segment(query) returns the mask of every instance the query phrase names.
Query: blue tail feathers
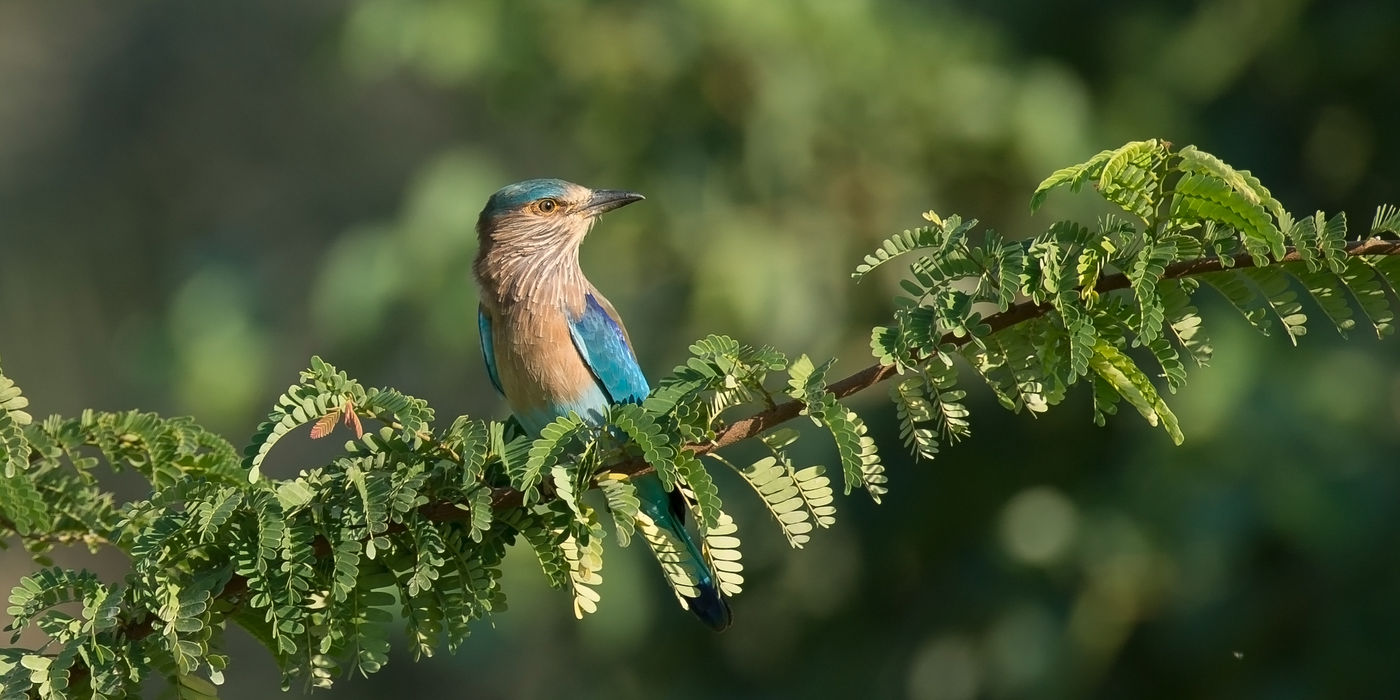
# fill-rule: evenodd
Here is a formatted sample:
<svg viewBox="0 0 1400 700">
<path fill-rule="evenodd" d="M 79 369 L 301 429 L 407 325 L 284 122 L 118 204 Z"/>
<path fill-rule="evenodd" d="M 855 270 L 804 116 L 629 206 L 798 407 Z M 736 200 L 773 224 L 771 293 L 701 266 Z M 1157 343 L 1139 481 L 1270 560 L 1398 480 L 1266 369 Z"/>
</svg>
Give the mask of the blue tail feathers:
<svg viewBox="0 0 1400 700">
<path fill-rule="evenodd" d="M 732 624 L 732 614 L 728 603 L 712 581 L 697 585 L 700 595 L 694 598 L 686 597 L 685 599 L 690 610 L 704 623 L 716 632 L 724 631 Z"/>
<path fill-rule="evenodd" d="M 719 589 L 717 580 L 705 561 L 700 549 L 685 527 L 686 502 L 678 489 L 666 493 L 656 475 L 640 476 L 635 482 L 643 509 L 659 525 L 672 533 L 683 545 L 688 556 L 686 562 L 696 582 L 697 596 L 682 596 L 688 609 L 713 630 L 722 631 L 729 627 L 732 621 L 732 614 L 729 605 Z"/>
</svg>

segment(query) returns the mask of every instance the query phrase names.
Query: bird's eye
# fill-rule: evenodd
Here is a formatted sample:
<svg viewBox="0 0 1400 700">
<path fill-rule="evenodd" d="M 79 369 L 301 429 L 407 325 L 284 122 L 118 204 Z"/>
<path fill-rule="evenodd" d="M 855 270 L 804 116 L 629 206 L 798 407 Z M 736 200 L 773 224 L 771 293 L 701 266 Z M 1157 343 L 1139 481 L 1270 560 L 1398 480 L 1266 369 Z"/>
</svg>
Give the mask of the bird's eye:
<svg viewBox="0 0 1400 700">
<path fill-rule="evenodd" d="M 557 202 L 553 199 L 543 199 L 535 204 L 537 211 L 543 214 L 549 214 L 554 212 L 558 206 Z"/>
</svg>

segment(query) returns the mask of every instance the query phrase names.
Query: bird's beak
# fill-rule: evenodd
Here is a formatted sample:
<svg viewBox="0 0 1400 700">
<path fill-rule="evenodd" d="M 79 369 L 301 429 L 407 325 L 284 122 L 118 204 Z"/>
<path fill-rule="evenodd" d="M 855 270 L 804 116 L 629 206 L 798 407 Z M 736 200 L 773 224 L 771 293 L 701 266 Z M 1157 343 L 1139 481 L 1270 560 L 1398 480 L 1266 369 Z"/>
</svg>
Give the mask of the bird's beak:
<svg viewBox="0 0 1400 700">
<path fill-rule="evenodd" d="M 601 190 L 593 190 L 591 195 L 585 204 L 581 207 L 581 211 L 591 216 L 595 216 L 646 198 L 642 194 L 624 190 L 599 189 Z"/>
</svg>

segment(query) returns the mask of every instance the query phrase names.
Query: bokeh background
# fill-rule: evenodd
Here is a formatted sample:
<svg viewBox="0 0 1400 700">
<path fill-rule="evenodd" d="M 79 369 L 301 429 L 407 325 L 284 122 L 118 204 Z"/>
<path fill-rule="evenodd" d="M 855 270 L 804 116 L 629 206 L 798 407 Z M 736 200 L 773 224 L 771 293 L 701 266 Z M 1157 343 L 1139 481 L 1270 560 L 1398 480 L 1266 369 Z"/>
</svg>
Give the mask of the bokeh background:
<svg viewBox="0 0 1400 700">
<path fill-rule="evenodd" d="M 552 176 L 646 193 L 647 202 L 609 216 L 584 248 L 584 266 L 627 318 L 646 370 L 657 377 L 685 357 L 688 342 L 711 331 L 863 367 L 869 328 L 886 314 L 896 275 L 855 286 L 846 274 L 880 236 L 917 224 L 924 209 L 962 213 L 1015 236 L 1031 235 L 1057 216 L 1097 211 L 1091 199 L 1057 195 L 1037 218 L 1028 216 L 1028 193 L 1047 172 L 1134 138 L 1194 143 L 1258 174 L 1295 213 L 1347 211 L 1358 229 L 1379 203 L 1400 200 L 1400 3 L 1288 0 L 998 2 L 427 0 L 63 3 L 0 1 L 0 355 L 41 413 L 137 407 L 194 416 L 240 443 L 313 352 L 369 382 L 429 398 L 440 414 L 504 415 L 481 370 L 469 273 L 477 211 L 495 188 L 523 177 Z M 970 382 L 975 436 L 922 466 L 903 457 L 881 389 L 859 399 L 890 462 L 891 492 L 884 506 L 845 498 L 835 528 L 793 553 L 738 487 L 727 501 L 746 533 L 747 592 L 735 601 L 736 627 L 715 637 L 678 610 L 642 548 L 609 553 L 600 614 L 575 623 L 565 597 L 545 588 L 527 552 L 507 561 L 511 610 L 479 628 L 466 649 L 412 664 L 401 646 L 377 677 L 344 681 L 334 697 L 567 697 L 1250 698 L 1393 697 L 1400 689 L 1400 472 L 1398 342 L 1357 335 L 1345 344 L 1321 324 L 1294 350 L 1282 339 L 1257 337 L 1217 304 L 1208 304 L 1217 360 L 1173 400 L 1189 441 L 1180 449 L 1130 414 L 1093 428 L 1084 391 L 1042 418 L 1009 415 Z M 271 658 L 234 631 L 226 696 L 267 697 L 278 685 Z M 63 552 L 60 561 L 120 574 L 121 555 Z M 4 589 L 33 565 L 13 549 L 0 559 Z M 801 458 L 830 465 L 833 451 L 814 438 Z M 279 465 L 289 475 L 304 453 L 288 444 Z"/>
</svg>

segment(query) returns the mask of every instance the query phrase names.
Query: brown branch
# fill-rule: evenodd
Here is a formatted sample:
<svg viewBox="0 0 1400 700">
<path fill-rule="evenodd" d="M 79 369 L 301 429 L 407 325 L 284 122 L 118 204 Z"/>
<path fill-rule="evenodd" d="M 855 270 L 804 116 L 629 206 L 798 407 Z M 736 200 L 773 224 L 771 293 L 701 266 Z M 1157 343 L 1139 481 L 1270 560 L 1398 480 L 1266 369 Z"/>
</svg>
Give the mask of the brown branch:
<svg viewBox="0 0 1400 700">
<path fill-rule="evenodd" d="M 698 455 L 703 455 L 754 437 L 799 416 L 804 406 L 800 401 L 790 400 L 726 425 L 711 442 L 689 445 L 684 448 Z M 844 398 L 885 381 L 897 373 L 895 366 L 874 364 L 827 386 L 837 398 Z M 985 318 L 984 322 L 995 332 L 1048 313 L 1052 308 L 1050 304 L 1025 301 Z M 1221 258 L 1201 258 L 1169 265 L 1162 276 L 1167 279 L 1177 279 L 1226 270 Z M 1344 249 L 1347 256 L 1377 256 L 1400 255 L 1400 241 L 1373 239 L 1351 243 Z M 442 502 L 424 505 L 419 512 L 433 520 L 448 521 L 469 519 L 470 514 L 451 503 Z M 518 507 L 522 502 L 522 493 L 508 488 L 497 488 L 491 501 L 495 509 Z M 1094 289 L 1100 293 L 1129 288 L 1132 282 L 1122 273 L 1101 277 Z M 611 467 L 609 471 L 620 474 L 637 475 L 651 471 L 651 466 L 640 460 L 631 460 Z M 1233 256 L 1229 269 L 1251 268 L 1259 266 L 1248 253 Z M 1291 248 L 1287 254 L 1268 265 L 1302 261 L 1300 254 Z M 970 338 L 946 334 L 940 343 L 960 346 L 969 342 Z"/>
<path fill-rule="evenodd" d="M 720 432 L 711 444 L 692 446 L 697 454 L 704 454 L 756 436 L 799 415 L 802 408 L 801 402 L 793 400 L 732 423 Z M 832 384 L 828 388 L 837 398 L 843 398 L 868 388 L 897 374 L 894 366 L 874 364 Z M 1020 302 L 1003 311 L 987 317 L 984 321 L 995 332 L 1045 314 L 1052 308 L 1048 303 Z M 1168 265 L 1163 278 L 1176 279 L 1226 270 L 1220 258 L 1202 258 Z M 1383 256 L 1400 254 L 1400 241 L 1372 239 L 1349 244 L 1344 251 L 1349 256 Z M 1094 290 L 1102 293 L 1130 287 L 1130 281 L 1124 273 L 1101 277 Z M 1255 259 L 1243 253 L 1234 257 L 1231 269 L 1256 267 Z M 960 346 L 968 342 L 969 338 L 946 334 L 940 343 Z M 1269 263 L 1270 265 L 1302 261 L 1296 250 L 1290 250 L 1283 258 Z"/>
<path fill-rule="evenodd" d="M 731 423 L 721 430 L 712 442 L 685 446 L 698 455 L 705 454 L 751 438 L 799 416 L 803 406 L 802 401 L 790 400 Z M 838 398 L 850 396 L 888 379 L 897 373 L 893 366 L 874 364 L 829 385 L 828 389 Z M 995 332 L 1048 313 L 1052 307 L 1047 303 L 1038 304 L 1026 301 L 985 318 L 984 322 Z M 1172 264 L 1166 268 L 1163 278 L 1176 279 L 1226 270 L 1220 258 L 1202 258 Z M 470 519 L 470 511 L 452 502 L 441 501 L 422 505 L 417 511 L 424 517 L 437 522 L 452 522 Z M 1349 244 L 1344 251 L 1349 256 L 1383 256 L 1400 255 L 1400 241 L 1373 239 Z M 493 493 L 492 508 L 498 510 L 521 506 L 524 494 L 511 488 L 496 488 Z M 132 640 L 143 638 L 154 632 L 154 619 L 147 617 L 128 621 L 123 630 L 125 636 Z M 1101 277 L 1094 289 L 1101 293 L 1128 288 L 1131 282 L 1124 273 Z M 248 581 L 235 573 L 217 597 L 224 599 L 238 599 L 247 591 Z M 631 475 L 646 473 L 652 468 L 642 460 L 631 460 L 611 467 L 610 472 Z M 1233 257 L 1230 268 L 1250 268 L 1258 265 L 1247 253 Z M 1267 263 L 1271 265 L 1302 261 L 1296 250 L 1290 250 L 1283 258 Z M 314 550 L 319 557 L 330 554 L 330 543 L 318 538 Z M 942 338 L 941 343 L 962 346 L 970 339 L 949 334 Z M 404 525 L 392 523 L 390 533 L 404 529 Z M 76 664 L 73 671 L 82 673 Z"/>
</svg>

